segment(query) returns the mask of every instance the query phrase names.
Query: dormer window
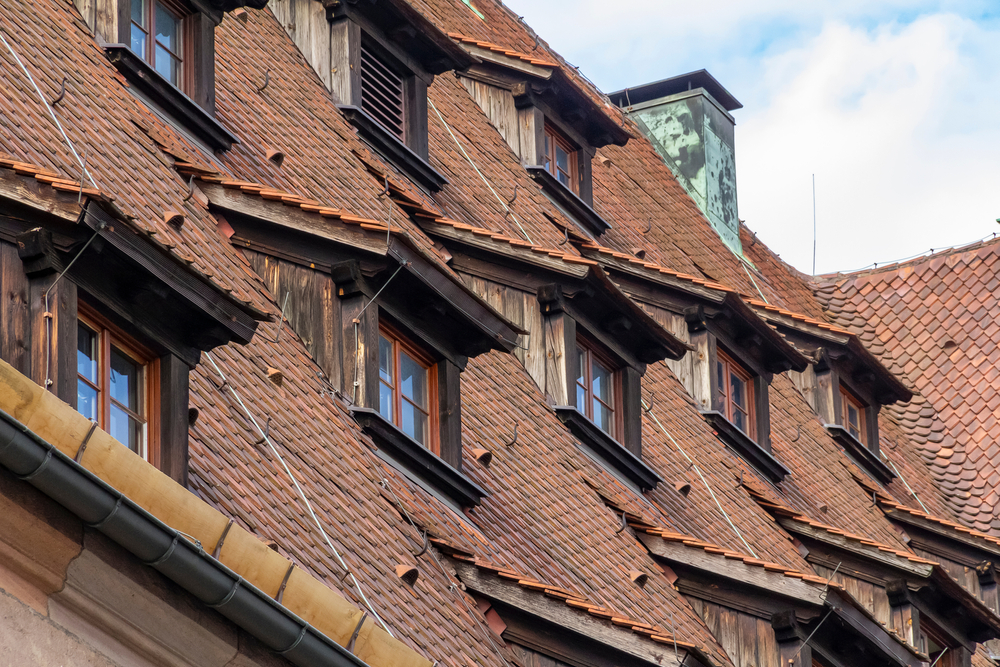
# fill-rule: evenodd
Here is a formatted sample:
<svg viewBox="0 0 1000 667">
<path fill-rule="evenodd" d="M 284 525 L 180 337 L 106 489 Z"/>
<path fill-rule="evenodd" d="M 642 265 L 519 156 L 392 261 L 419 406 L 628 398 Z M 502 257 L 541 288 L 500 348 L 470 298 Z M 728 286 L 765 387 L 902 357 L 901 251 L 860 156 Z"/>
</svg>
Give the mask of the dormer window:
<svg viewBox="0 0 1000 667">
<path fill-rule="evenodd" d="M 544 133 L 544 153 L 545 159 L 544 166 L 557 180 L 575 193 L 579 193 L 580 189 L 578 170 L 578 151 L 567 138 L 550 123 L 546 123 Z"/>
<path fill-rule="evenodd" d="M 600 429 L 615 438 L 621 430 L 619 423 L 622 417 L 622 409 L 619 372 L 610 358 L 587 339 L 578 336 L 577 342 L 578 372 L 576 383 L 576 408 L 589 419 Z"/>
<path fill-rule="evenodd" d="M 436 453 L 440 453 L 439 434 L 436 428 L 437 399 L 436 394 L 437 375 L 435 362 L 432 358 L 385 323 L 380 325 L 379 348 L 379 413 L 417 443 Z"/>
<path fill-rule="evenodd" d="M 151 383 L 156 374 L 156 362 L 152 354 L 142 350 L 132 341 L 106 323 L 82 314 L 79 319 L 77 341 L 77 410 L 145 460 L 155 460 L 156 430 L 150 427 L 150 417 L 159 409 L 152 405 L 157 394 Z"/>
<path fill-rule="evenodd" d="M 660 478 L 642 459 L 642 400 L 641 379 L 648 365 L 666 357 L 677 358 L 684 349 L 679 341 L 607 280 L 593 274 L 580 283 L 571 284 L 565 292 L 562 283 L 539 286 L 537 296 L 541 311 L 545 363 L 542 376 L 534 376 L 559 418 L 578 439 L 584 451 L 602 463 L 610 473 L 634 489 L 643 491 L 655 488 Z"/>
<path fill-rule="evenodd" d="M 89 0 L 94 13 L 84 12 L 89 25 L 102 44 L 108 58 L 128 82 L 130 91 L 163 118 L 211 150 L 227 150 L 239 140 L 215 119 L 215 28 L 224 18 L 223 6 L 233 9 L 243 5 L 262 6 L 262 0 L 235 0 L 225 3 L 196 0 Z"/>
<path fill-rule="evenodd" d="M 863 444 L 868 445 L 868 437 L 866 425 L 866 406 L 848 390 L 841 385 L 840 391 L 842 410 L 842 420 L 841 425 L 854 437 Z"/>
<path fill-rule="evenodd" d="M 436 75 L 470 66 L 474 60 L 420 13 L 389 3 L 355 2 L 328 3 L 328 12 L 296 12 L 289 7 L 272 6 L 293 39 L 332 93 L 347 121 L 353 125 L 362 139 L 379 155 L 428 191 L 439 191 L 447 181 L 429 162 L 427 90 Z M 324 48 L 313 47 L 315 35 L 323 35 Z"/>
<path fill-rule="evenodd" d="M 131 49 L 174 86 L 183 89 L 184 69 L 184 43 L 183 16 L 188 13 L 174 3 L 168 3 L 163 0 L 131 0 Z"/>
<path fill-rule="evenodd" d="M 742 366 L 721 350 L 717 351 L 717 386 L 719 410 L 735 427 L 752 439 L 756 439 L 753 376 Z"/>
</svg>

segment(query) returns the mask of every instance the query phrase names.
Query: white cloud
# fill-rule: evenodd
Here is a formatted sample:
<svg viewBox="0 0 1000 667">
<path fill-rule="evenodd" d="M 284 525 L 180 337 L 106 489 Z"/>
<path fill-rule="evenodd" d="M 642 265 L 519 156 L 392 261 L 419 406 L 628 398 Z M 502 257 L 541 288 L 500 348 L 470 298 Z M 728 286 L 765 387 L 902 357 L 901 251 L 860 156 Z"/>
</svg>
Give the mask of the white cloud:
<svg viewBox="0 0 1000 667">
<path fill-rule="evenodd" d="M 1000 205 L 996 184 L 1000 182 L 1000 164 L 995 160 L 1000 134 L 979 107 L 1000 104 L 1000 77 L 979 81 L 977 58 L 987 55 L 965 47 L 981 40 L 981 27 L 952 15 L 931 15 L 904 26 L 888 25 L 869 31 L 830 21 L 809 44 L 763 60 L 760 83 L 771 92 L 768 107 L 749 111 L 737 131 L 737 158 L 741 217 L 791 263 L 805 270 L 811 269 L 811 173 L 817 174 L 818 270 L 850 269 L 972 240 L 993 232 Z"/>
<path fill-rule="evenodd" d="M 819 229 L 818 271 L 849 269 L 977 239 L 1000 228 L 993 222 L 1000 214 L 1000 130 L 996 121 L 1000 100 L 1000 21 L 986 16 L 990 3 L 883 0 L 802 3 L 790 0 L 762 0 L 753 3 L 724 0 L 696 3 L 619 0 L 612 12 L 605 1 L 582 0 L 567 14 L 564 0 L 515 0 L 512 4 L 541 35 L 603 89 L 611 90 L 706 67 L 746 106 L 736 114 L 740 214 L 767 244 L 801 270 L 811 270 L 812 237 L 811 173 L 816 173 Z"/>
</svg>

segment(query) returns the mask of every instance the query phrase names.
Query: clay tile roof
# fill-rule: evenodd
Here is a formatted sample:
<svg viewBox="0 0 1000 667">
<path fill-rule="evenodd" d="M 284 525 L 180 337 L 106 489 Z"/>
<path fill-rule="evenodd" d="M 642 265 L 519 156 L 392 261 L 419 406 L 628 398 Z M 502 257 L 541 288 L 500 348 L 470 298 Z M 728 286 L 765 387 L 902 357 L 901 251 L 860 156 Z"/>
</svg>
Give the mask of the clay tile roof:
<svg viewBox="0 0 1000 667">
<path fill-rule="evenodd" d="M 961 523 L 982 533 L 1000 536 L 1000 520 L 995 511 L 1000 482 L 994 471 L 1000 466 L 1000 421 L 992 414 L 1000 409 L 1000 349 L 994 344 L 1000 331 L 1000 298 L 997 289 L 1000 285 L 1000 240 L 990 240 L 901 263 L 853 273 L 824 276 L 815 284 L 816 295 L 833 322 L 856 333 L 892 372 L 905 378 L 920 394 L 906 406 L 893 406 L 888 413 L 917 445 L 925 461 Z"/>
</svg>

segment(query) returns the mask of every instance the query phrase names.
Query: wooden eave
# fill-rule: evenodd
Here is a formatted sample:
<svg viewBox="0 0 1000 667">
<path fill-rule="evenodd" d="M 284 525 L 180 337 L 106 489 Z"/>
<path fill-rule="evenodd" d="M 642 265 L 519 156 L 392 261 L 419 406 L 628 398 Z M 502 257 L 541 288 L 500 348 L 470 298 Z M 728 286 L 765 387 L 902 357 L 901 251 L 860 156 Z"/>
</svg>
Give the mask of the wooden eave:
<svg viewBox="0 0 1000 667">
<path fill-rule="evenodd" d="M 84 206 L 79 200 L 70 181 L 63 179 L 56 174 L 37 170 L 34 166 L 25 164 L 21 169 L 0 167 L 0 200 L 32 213 L 47 215 L 67 223 L 75 224 L 80 220 Z M 90 197 L 95 192 L 86 187 L 85 196 Z M 65 186 L 57 187 L 56 183 L 66 182 Z M 12 215 L 9 209 L 4 211 L 4 215 Z M 43 176 L 44 180 L 39 180 L 35 174 Z"/>
<path fill-rule="evenodd" d="M 605 313 L 615 310 L 633 326 L 636 332 L 628 338 L 642 339 L 662 346 L 666 353 L 662 358 L 681 359 L 690 349 L 689 345 L 664 327 L 630 298 L 619 286 L 615 284 L 600 266 L 591 266 L 586 281 L 595 288 L 595 292 L 603 295 L 601 306 Z M 642 359 L 647 363 L 652 363 L 661 359 Z"/>
<path fill-rule="evenodd" d="M 909 527 L 915 527 L 938 536 L 951 543 L 959 549 L 971 549 L 977 555 L 970 559 L 974 562 L 990 559 L 1000 562 L 1000 545 L 983 536 L 977 535 L 967 528 L 935 521 L 926 516 L 922 516 L 903 509 L 895 503 L 882 501 L 879 506 L 889 520 L 903 524 Z"/>
<path fill-rule="evenodd" d="M 568 262 L 563 258 L 564 254 L 561 250 L 541 248 L 524 241 L 510 241 L 498 234 L 488 234 L 473 230 L 468 226 L 458 226 L 422 218 L 419 223 L 422 230 L 430 236 L 449 241 L 479 252 L 493 262 L 510 264 L 521 268 L 540 269 L 571 278 L 582 279 L 587 275 L 591 261 L 574 262 Z"/>
<path fill-rule="evenodd" d="M 707 665 L 715 664 L 700 651 L 692 650 L 691 645 L 678 640 L 679 647 L 676 659 L 673 650 L 665 651 L 665 644 L 652 641 L 632 631 L 631 626 L 624 627 L 584 611 L 589 606 L 598 608 L 594 605 L 579 604 L 579 609 L 572 608 L 564 600 L 546 595 L 543 589 L 537 592 L 525 589 L 516 581 L 511 581 L 486 573 L 474 564 L 452 560 L 457 575 L 467 589 L 489 599 L 510 606 L 544 622 L 550 623 L 583 640 L 596 642 L 639 662 L 657 667 L 680 667 L 686 663 L 689 655 Z"/>
<path fill-rule="evenodd" d="M 928 657 L 902 639 L 897 633 L 891 632 L 860 602 L 844 590 L 833 589 L 829 591 L 830 606 L 833 610 L 833 616 L 842 624 L 843 628 L 851 630 L 865 640 L 865 648 L 872 649 L 881 654 L 884 659 L 900 667 L 920 667 L 928 662 Z M 817 636 L 821 653 L 843 643 L 844 631 L 830 627 L 827 632 L 828 636 L 824 638 L 820 632 Z"/>
<path fill-rule="evenodd" d="M 935 563 L 918 558 L 918 562 L 883 548 L 873 542 L 853 539 L 841 534 L 832 533 L 825 529 L 804 521 L 778 515 L 776 519 L 780 526 L 794 535 L 818 542 L 839 551 L 845 552 L 865 561 L 869 561 L 919 579 L 928 579 L 934 571 Z"/>
<path fill-rule="evenodd" d="M 405 0 L 382 0 L 378 3 L 337 0 L 322 0 L 323 5 L 330 9 L 334 18 L 350 18 L 415 59 L 427 74 L 436 75 L 455 70 L 463 70 L 479 62 L 477 58 L 464 50 L 439 28 Z"/>
<path fill-rule="evenodd" d="M 530 94 L 540 96 L 545 103 L 559 115 L 563 122 L 580 128 L 578 131 L 585 136 L 592 147 L 599 148 L 611 144 L 623 147 L 633 135 L 622 127 L 619 121 L 613 118 L 608 110 L 592 98 L 590 94 L 580 89 L 580 84 L 576 83 L 560 66 L 545 86 L 533 86 Z M 514 95 L 516 101 L 519 93 L 515 88 Z"/>
<path fill-rule="evenodd" d="M 553 74 L 553 68 L 536 65 L 521 58 L 496 52 L 484 47 L 469 43 L 462 43 L 461 47 L 471 55 L 479 60 L 481 64 L 471 66 L 462 73 L 476 79 L 484 76 L 490 79 L 499 74 L 498 78 L 513 75 L 520 77 L 527 75 L 542 80 L 549 80 Z"/>
<path fill-rule="evenodd" d="M 754 310 L 766 321 L 777 327 L 779 331 L 811 352 L 823 347 L 830 351 L 832 357 L 849 358 L 851 367 L 871 375 L 875 393 L 883 405 L 911 400 L 914 394 L 867 349 L 856 335 L 833 327 L 825 328 L 785 313 L 779 312 L 769 308 L 753 306 Z"/>
<path fill-rule="evenodd" d="M 375 221 L 366 221 L 352 217 L 342 211 L 306 204 L 310 211 L 294 205 L 286 205 L 277 194 L 270 200 L 219 184 L 204 183 L 202 188 L 210 203 L 210 208 L 247 217 L 253 224 L 284 232 L 280 234 L 267 233 L 268 252 L 280 251 L 285 243 L 292 244 L 296 235 L 303 235 L 313 243 L 296 243 L 288 254 L 307 264 L 333 262 L 332 254 L 323 252 L 323 242 L 349 251 L 352 255 L 360 252 L 375 273 L 394 263 L 400 263 L 407 273 L 449 309 L 456 318 L 465 322 L 470 331 L 478 331 L 483 347 L 509 352 L 516 346 L 518 335 L 528 333 L 508 320 L 462 283 L 454 273 L 441 267 L 439 258 L 430 257 L 400 230 L 391 231 L 389 245 L 386 245 L 386 227 L 376 228 Z M 343 224 L 345 217 L 356 224 Z M 235 216 L 230 223 L 239 225 Z"/>
<path fill-rule="evenodd" d="M 711 552 L 697 545 L 666 539 L 655 535 L 638 532 L 637 537 L 653 555 L 670 563 L 692 568 L 702 573 L 726 582 L 726 586 L 744 586 L 755 589 L 757 594 L 787 599 L 803 605 L 821 607 L 825 604 L 825 586 L 807 582 L 800 576 L 790 576 L 785 572 L 765 568 L 763 563 L 757 562 L 753 565 L 746 563 L 741 555 L 734 552 L 719 553 L 721 549 L 712 548 Z"/>
</svg>

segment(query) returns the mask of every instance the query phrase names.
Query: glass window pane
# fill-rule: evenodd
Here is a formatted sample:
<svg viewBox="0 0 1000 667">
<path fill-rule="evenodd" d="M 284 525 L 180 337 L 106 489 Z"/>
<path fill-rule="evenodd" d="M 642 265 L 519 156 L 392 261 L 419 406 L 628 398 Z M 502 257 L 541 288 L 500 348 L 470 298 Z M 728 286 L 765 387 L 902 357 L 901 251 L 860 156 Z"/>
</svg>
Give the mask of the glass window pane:
<svg viewBox="0 0 1000 667">
<path fill-rule="evenodd" d="M 400 381 L 402 394 L 424 409 L 427 409 L 427 370 L 404 352 L 400 352 Z"/>
<path fill-rule="evenodd" d="M 576 386 L 577 390 L 576 395 L 576 402 L 575 404 L 580 411 L 586 414 L 587 402 L 586 390 L 584 386 L 577 384 Z"/>
<path fill-rule="evenodd" d="M 593 396 L 600 399 L 608 404 L 613 404 L 612 393 L 612 372 L 597 361 L 592 361 L 592 378 L 591 383 Z"/>
<path fill-rule="evenodd" d="M 402 401 L 401 409 L 402 417 L 400 427 L 402 431 L 421 444 L 426 444 L 427 416 L 408 401 Z"/>
<path fill-rule="evenodd" d="M 603 431 L 612 435 L 613 413 L 607 406 L 596 400 L 593 401 L 593 422 Z"/>
<path fill-rule="evenodd" d="M 179 55 L 180 49 L 180 19 L 164 7 L 161 3 L 157 2 L 155 6 L 155 20 L 156 38 L 157 42 L 174 53 Z"/>
<path fill-rule="evenodd" d="M 393 343 L 383 336 L 380 336 L 379 343 L 379 366 L 381 379 L 393 385 L 393 377 L 394 373 L 393 368 Z"/>
<path fill-rule="evenodd" d="M 556 160 L 558 168 L 563 171 L 569 172 L 570 168 L 569 164 L 570 160 L 569 153 L 557 144 L 556 147 Z"/>
<path fill-rule="evenodd" d="M 717 383 L 719 394 L 724 397 L 726 393 L 725 380 L 725 370 L 723 362 L 719 361 L 717 364 Z"/>
<path fill-rule="evenodd" d="M 144 60 L 148 59 L 146 51 L 146 41 L 147 35 L 143 30 L 132 23 L 131 28 L 131 50 Z"/>
<path fill-rule="evenodd" d="M 146 0 L 131 0 L 131 20 L 142 27 L 146 27 Z"/>
<path fill-rule="evenodd" d="M 98 384 L 97 374 L 98 350 L 98 342 L 99 338 L 97 334 L 81 324 L 78 328 L 78 343 L 77 366 L 78 374 L 86 378 L 95 384 Z"/>
<path fill-rule="evenodd" d="M 577 353 L 577 363 L 578 367 L 577 382 L 586 386 L 586 371 L 587 355 L 585 351 L 578 346 Z"/>
<path fill-rule="evenodd" d="M 738 409 L 733 409 L 732 421 L 733 425 L 737 427 L 741 432 L 747 433 L 747 427 L 748 421 L 746 415 Z"/>
<path fill-rule="evenodd" d="M 142 414 L 141 404 L 142 398 L 140 393 L 141 373 L 141 366 L 127 357 L 118 349 L 112 347 L 110 365 L 110 383 L 109 388 L 111 398 L 134 412 Z"/>
<path fill-rule="evenodd" d="M 730 376 L 731 395 L 731 401 L 737 406 L 745 410 L 747 407 L 746 382 L 731 372 Z"/>
<path fill-rule="evenodd" d="M 545 133 L 544 140 L 545 169 L 549 171 L 553 171 L 553 168 L 551 164 L 551 157 L 550 144 L 551 140 L 549 135 Z"/>
<path fill-rule="evenodd" d="M 172 84 L 176 86 L 179 85 L 180 75 L 180 62 L 157 43 L 154 67 L 158 72 Z"/>
<path fill-rule="evenodd" d="M 78 380 L 77 411 L 87 418 L 97 422 L 98 419 L 98 394 L 96 390 L 81 380 Z"/>
<path fill-rule="evenodd" d="M 143 425 L 135 420 L 124 411 L 116 405 L 112 405 L 108 431 L 110 435 L 136 453 L 145 454 L 142 450 L 143 438 Z"/>
<path fill-rule="evenodd" d="M 395 417 L 393 401 L 393 390 L 383 382 L 379 382 L 380 392 L 379 414 L 389 421 L 395 423 Z"/>
</svg>

